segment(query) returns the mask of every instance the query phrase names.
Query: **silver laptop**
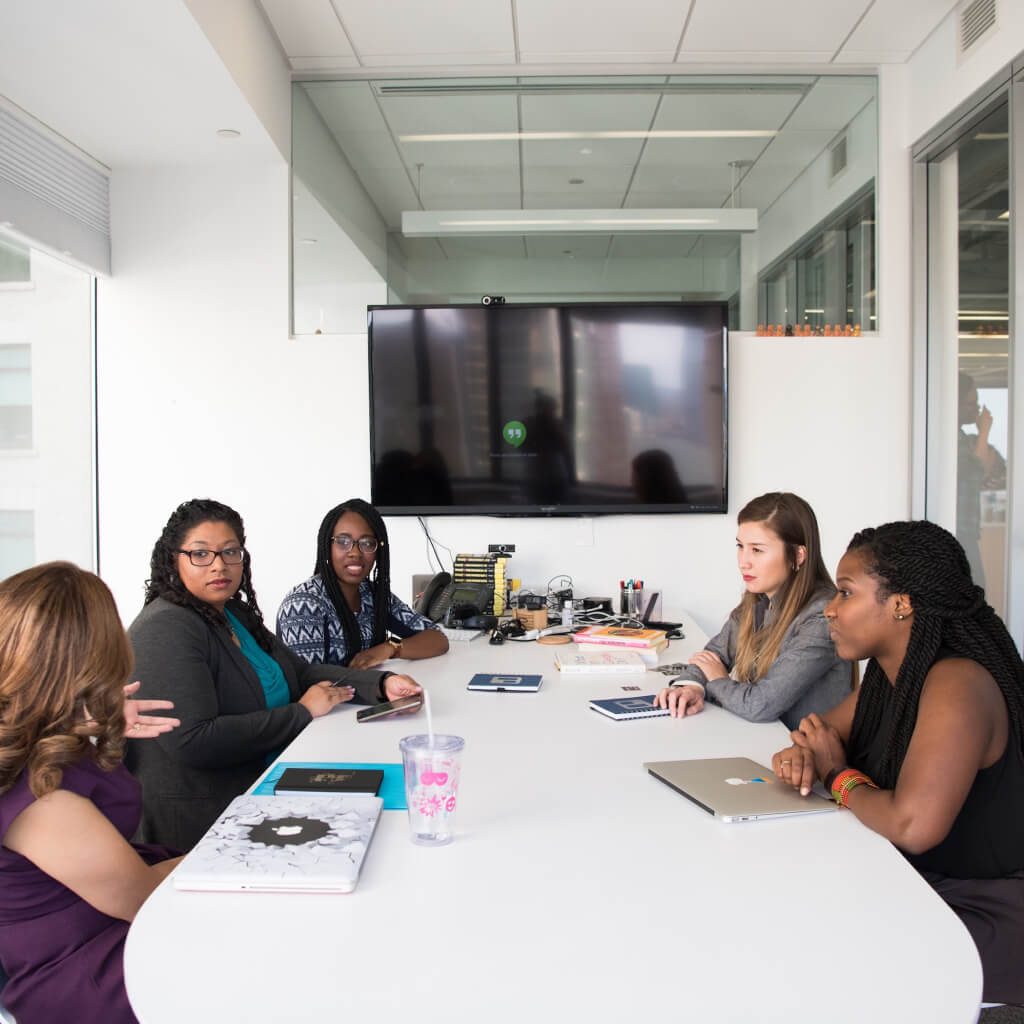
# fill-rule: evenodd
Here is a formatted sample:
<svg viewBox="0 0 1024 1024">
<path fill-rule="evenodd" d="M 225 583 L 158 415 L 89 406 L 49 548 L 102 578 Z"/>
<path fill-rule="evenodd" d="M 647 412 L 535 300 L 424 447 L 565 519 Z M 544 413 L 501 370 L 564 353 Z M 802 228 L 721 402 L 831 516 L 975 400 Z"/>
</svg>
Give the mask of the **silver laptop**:
<svg viewBox="0 0 1024 1024">
<path fill-rule="evenodd" d="M 804 797 L 795 790 L 778 782 L 770 770 L 747 758 L 719 758 L 714 759 L 651 762 L 643 764 L 649 773 L 721 820 L 727 822 L 745 821 L 800 814 L 818 813 L 837 810 L 835 803 L 814 793 Z"/>
<path fill-rule="evenodd" d="M 379 797 L 347 794 L 287 794 L 237 796 L 172 874 L 175 888 L 188 891 L 238 892 L 347 893 L 354 889 L 384 803 Z"/>
</svg>

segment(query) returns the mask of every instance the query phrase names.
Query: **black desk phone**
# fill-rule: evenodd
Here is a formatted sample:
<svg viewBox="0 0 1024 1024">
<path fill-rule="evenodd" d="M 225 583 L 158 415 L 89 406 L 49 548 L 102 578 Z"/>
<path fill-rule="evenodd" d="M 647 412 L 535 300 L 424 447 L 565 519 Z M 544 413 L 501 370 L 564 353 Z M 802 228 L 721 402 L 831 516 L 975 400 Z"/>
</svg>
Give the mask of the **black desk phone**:
<svg viewBox="0 0 1024 1024">
<path fill-rule="evenodd" d="M 493 586 L 484 583 L 462 582 L 453 582 L 449 573 L 441 572 L 434 576 L 414 603 L 414 610 L 434 621 L 449 625 L 470 619 L 485 613 L 493 598 Z"/>
</svg>

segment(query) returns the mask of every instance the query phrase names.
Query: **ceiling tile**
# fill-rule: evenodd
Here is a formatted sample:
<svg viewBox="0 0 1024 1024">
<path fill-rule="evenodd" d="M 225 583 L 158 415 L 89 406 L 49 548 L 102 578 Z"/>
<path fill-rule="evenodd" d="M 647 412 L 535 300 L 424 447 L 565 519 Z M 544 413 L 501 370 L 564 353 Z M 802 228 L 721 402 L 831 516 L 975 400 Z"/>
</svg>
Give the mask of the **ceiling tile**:
<svg viewBox="0 0 1024 1024">
<path fill-rule="evenodd" d="M 553 2 L 549 0 L 517 0 L 515 7 L 520 51 L 524 62 L 559 59 L 569 60 L 601 55 L 619 60 L 643 55 L 640 59 L 660 61 L 672 60 L 685 22 L 687 5 L 683 3 L 666 3 L 662 0 L 632 0 L 627 4 L 611 0 L 594 0 L 585 6 L 577 2 Z"/>
<path fill-rule="evenodd" d="M 874 0 L 786 0 L 784 10 L 780 12 L 780 5 L 759 0 L 696 0 L 679 56 L 704 55 L 730 50 L 733 59 L 747 53 L 770 59 L 773 52 L 784 52 L 788 55 L 834 53 L 855 25 L 858 19 Z"/>
<path fill-rule="evenodd" d="M 643 140 L 597 139 L 580 139 L 574 140 L 528 141 L 522 143 L 523 163 L 532 166 L 560 167 L 577 176 L 586 177 L 586 173 L 593 168 L 631 166 L 635 163 L 641 152 Z"/>
<path fill-rule="evenodd" d="M 445 237 L 440 243 L 448 258 L 454 260 L 476 260 L 482 257 L 505 259 L 523 259 L 525 252 L 524 243 L 522 237 L 483 237 L 463 238 Z"/>
<path fill-rule="evenodd" d="M 866 82 L 862 76 L 849 77 L 841 76 L 834 78 L 824 76 L 795 111 L 785 128 L 800 130 L 825 130 L 834 133 L 847 125 L 861 110 L 875 98 L 874 81 Z"/>
<path fill-rule="evenodd" d="M 370 82 L 315 82 L 301 83 L 300 87 L 306 92 L 328 126 L 335 132 L 350 130 L 379 130 L 385 126 Z"/>
<path fill-rule="evenodd" d="M 618 194 L 621 198 L 629 184 L 633 169 L 632 165 L 609 167 L 591 168 L 580 185 L 570 185 L 565 171 L 560 168 L 534 165 L 527 162 L 523 170 L 523 190 L 534 192 L 560 192 L 574 195 L 578 193 L 595 191 Z"/>
<path fill-rule="evenodd" d="M 581 95 L 556 94 L 550 95 L 527 95 L 522 97 L 522 129 L 529 131 L 556 131 L 570 129 L 576 131 L 645 130 L 651 126 L 658 100 L 658 94 L 626 94 L 597 91 Z"/>
<path fill-rule="evenodd" d="M 290 59 L 292 69 L 297 72 L 325 72 L 343 70 L 360 67 L 360 63 L 357 57 L 353 55 L 348 57 L 298 57 Z"/>
<path fill-rule="evenodd" d="M 838 59 L 849 59 L 859 52 L 872 52 L 901 53 L 900 61 L 906 59 L 957 5 L 955 0 L 876 0 L 849 38 L 840 54 Z"/>
<path fill-rule="evenodd" d="M 382 3 L 377 0 L 332 0 L 355 51 L 363 62 L 383 66 L 402 64 L 409 66 L 433 64 L 439 62 L 467 64 L 484 63 L 514 63 L 515 56 L 510 4 L 501 0 L 433 0 L 429 3 Z"/>
<path fill-rule="evenodd" d="M 530 258 L 603 259 L 608 250 L 610 237 L 606 235 L 550 235 L 546 236 L 527 236 L 526 244 Z"/>
<path fill-rule="evenodd" d="M 667 94 L 662 101 L 654 128 L 658 130 L 719 130 L 725 128 L 739 130 L 775 130 L 782 124 L 802 98 L 805 87 L 794 85 L 791 92 L 760 94 L 753 91 L 737 93 L 716 93 L 713 86 L 709 86 L 707 93 Z"/>
<path fill-rule="evenodd" d="M 621 191 L 605 192 L 578 189 L 573 192 L 555 192 L 523 191 L 523 208 L 528 209 L 613 209 L 620 208 L 623 196 Z"/>
<path fill-rule="evenodd" d="M 515 97 L 510 95 L 474 95 L 440 93 L 436 95 L 380 95 L 380 107 L 391 129 L 396 135 L 411 134 L 443 134 L 515 131 L 519 128 Z"/>
<path fill-rule="evenodd" d="M 288 58 L 309 57 L 356 60 L 348 39 L 334 10 L 327 0 L 259 0 Z"/>
</svg>

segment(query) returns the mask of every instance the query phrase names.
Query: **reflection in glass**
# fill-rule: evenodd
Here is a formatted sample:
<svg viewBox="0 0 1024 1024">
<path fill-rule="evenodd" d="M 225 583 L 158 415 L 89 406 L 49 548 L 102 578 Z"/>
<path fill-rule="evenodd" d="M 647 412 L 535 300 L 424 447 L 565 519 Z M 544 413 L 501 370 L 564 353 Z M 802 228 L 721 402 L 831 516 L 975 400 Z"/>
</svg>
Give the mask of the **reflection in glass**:
<svg viewBox="0 0 1024 1024">
<path fill-rule="evenodd" d="M 1004 105 L 973 129 L 956 153 L 958 182 L 958 258 L 957 512 L 956 533 L 970 560 L 974 580 L 985 587 L 990 604 L 1002 615 L 1005 592 L 1007 411 L 1008 405 L 1009 183 L 1008 114 Z"/>
</svg>

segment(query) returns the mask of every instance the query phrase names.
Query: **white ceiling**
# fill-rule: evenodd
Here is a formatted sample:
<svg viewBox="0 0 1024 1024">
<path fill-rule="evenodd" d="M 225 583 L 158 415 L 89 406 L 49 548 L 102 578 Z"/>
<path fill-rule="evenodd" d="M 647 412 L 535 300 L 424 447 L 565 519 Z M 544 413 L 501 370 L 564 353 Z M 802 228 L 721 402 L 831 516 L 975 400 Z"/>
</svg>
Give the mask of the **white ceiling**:
<svg viewBox="0 0 1024 1024">
<path fill-rule="evenodd" d="M 462 0 L 390 0 L 260 0 L 295 72 L 409 71 L 419 68 L 446 75 L 455 67 L 491 69 L 548 65 L 629 65 L 715 63 L 742 63 L 834 66 L 904 62 L 956 4 L 950 0 L 676 0 Z"/>
<path fill-rule="evenodd" d="M 905 61 L 955 5 L 951 0 L 628 0 L 432 0 L 431 4 L 363 0 L 259 0 L 294 70 L 390 229 L 398 232 L 402 210 L 545 208 L 655 208 L 756 206 L 762 215 L 874 96 L 873 81 L 853 76 L 880 63 Z M 404 134 L 611 130 L 758 129 L 779 132 L 774 138 L 403 142 Z M 406 257 L 471 258 L 536 252 L 536 240 L 401 240 Z M 607 256 L 656 252 L 660 242 L 591 239 L 586 246 Z M 769 90 L 745 88 L 735 74 L 738 65 L 785 76 Z M 644 88 L 610 90 L 599 88 L 611 76 L 643 74 Z M 558 89 L 558 74 L 587 76 L 592 88 Z M 543 246 L 583 255 L 582 240 L 550 239 Z M 733 71 L 724 89 L 711 87 L 711 72 Z M 750 162 L 739 173 L 740 195 L 733 197 L 734 161 Z"/>
</svg>

